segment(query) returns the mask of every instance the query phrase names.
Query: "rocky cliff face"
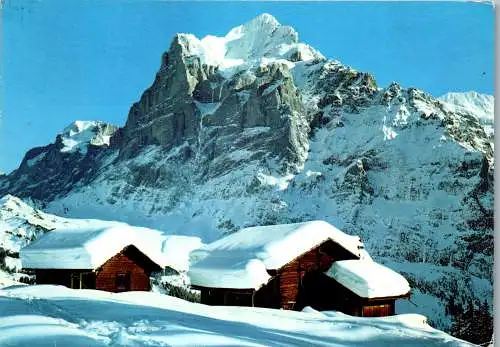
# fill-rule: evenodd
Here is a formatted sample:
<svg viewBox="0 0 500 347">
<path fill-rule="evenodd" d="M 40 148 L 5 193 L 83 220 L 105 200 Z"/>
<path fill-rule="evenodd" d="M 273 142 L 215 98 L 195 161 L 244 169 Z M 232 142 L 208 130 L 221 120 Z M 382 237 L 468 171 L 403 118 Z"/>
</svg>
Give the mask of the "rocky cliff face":
<svg viewBox="0 0 500 347">
<path fill-rule="evenodd" d="M 311 115 L 306 112 L 291 72 L 295 61 L 306 59 L 324 59 L 319 53 L 299 42 L 297 33 L 290 27 L 282 26 L 271 16 L 264 15 L 245 25 L 234 29 L 223 38 L 210 37 L 200 40 L 190 34 L 178 34 L 174 39 L 169 50 L 164 54 L 161 67 L 152 86 L 145 91 L 140 101 L 132 106 L 125 126 L 122 130 L 119 142 L 121 159 L 135 157 L 147 145 L 159 145 L 166 150 L 185 144 L 191 148 L 185 152 L 186 156 L 195 155 L 204 167 L 216 158 L 241 149 L 251 143 L 255 150 L 254 158 L 277 157 L 283 159 L 282 168 L 285 172 L 303 164 L 307 147 L 307 137 Z M 261 128 L 267 132 L 266 137 L 259 133 L 245 135 L 245 143 L 237 141 L 246 129 Z M 214 165 L 207 173 L 213 178 L 223 173 L 227 165 Z"/>
<path fill-rule="evenodd" d="M 50 145 L 28 151 L 19 169 L 0 179 L 0 195 L 8 193 L 31 198 L 50 212 L 76 217 L 116 219 L 182 234 L 199 235 L 207 242 L 244 226 L 325 219 L 349 233 L 360 235 L 373 257 L 406 274 L 416 288 L 411 303 L 399 309 L 424 313 L 439 327 L 446 329 L 452 325 L 447 303 L 463 304 L 492 299 L 493 225 L 493 135 L 474 107 L 456 106 L 452 99 L 438 100 L 418 89 L 406 89 L 395 83 L 386 88 L 379 88 L 372 74 L 359 72 L 336 61 L 328 60 L 312 48 L 300 42 L 294 28 L 280 25 L 271 15 L 263 15 L 221 37 L 208 36 L 201 40 L 189 34 L 178 34 L 165 54 L 154 82 L 131 108 L 125 126 L 119 129 L 99 123 L 94 133 L 110 142 L 83 140 L 85 150 L 66 150 L 64 135 Z"/>
</svg>

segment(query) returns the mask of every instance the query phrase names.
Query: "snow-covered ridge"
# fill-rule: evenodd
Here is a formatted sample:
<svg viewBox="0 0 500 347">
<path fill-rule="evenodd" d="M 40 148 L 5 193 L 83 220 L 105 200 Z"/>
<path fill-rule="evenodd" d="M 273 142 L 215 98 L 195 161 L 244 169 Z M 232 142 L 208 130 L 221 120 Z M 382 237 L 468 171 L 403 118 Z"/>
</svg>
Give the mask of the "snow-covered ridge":
<svg viewBox="0 0 500 347">
<path fill-rule="evenodd" d="M 248 22 L 232 29 L 223 37 L 209 35 L 200 40 L 192 34 L 178 34 L 179 41 L 185 49 L 184 55 L 198 57 L 203 64 L 218 66 L 221 72 L 234 72 L 259 62 L 264 59 L 271 60 L 306 61 L 318 58 L 325 59 L 320 53 L 308 45 L 298 42 L 298 34 L 292 27 L 282 25 L 272 16 L 268 14 L 263 14 Z"/>
<path fill-rule="evenodd" d="M 438 98 L 438 100 L 446 103 L 448 107 L 452 108 L 454 107 L 458 110 L 468 112 L 473 112 L 480 119 L 487 121 L 492 121 L 494 117 L 494 96 L 473 91 L 467 92 L 449 92 Z"/>
<path fill-rule="evenodd" d="M 450 92 L 438 98 L 444 105 L 446 109 L 453 112 L 470 114 L 477 118 L 483 125 L 488 135 L 492 135 L 494 132 L 494 98 L 492 95 L 484 94 L 473 91 L 467 92 Z"/>
<path fill-rule="evenodd" d="M 60 152 L 69 153 L 79 152 L 84 155 L 87 153 L 89 143 L 95 146 L 109 146 L 111 137 L 114 131 L 114 128 L 101 121 L 84 121 L 78 120 L 65 127 L 60 134 L 63 146 Z"/>
</svg>

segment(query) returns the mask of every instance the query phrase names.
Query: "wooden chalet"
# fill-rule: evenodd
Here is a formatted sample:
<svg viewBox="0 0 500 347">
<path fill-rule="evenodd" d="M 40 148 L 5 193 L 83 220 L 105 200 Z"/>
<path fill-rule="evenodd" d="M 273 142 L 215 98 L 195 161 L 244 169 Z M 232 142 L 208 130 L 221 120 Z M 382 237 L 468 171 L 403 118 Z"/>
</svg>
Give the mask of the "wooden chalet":
<svg viewBox="0 0 500 347">
<path fill-rule="evenodd" d="M 201 303 L 215 305 L 248 306 L 301 310 L 307 306 L 322 310 L 338 310 L 352 315 L 369 316 L 390 315 L 394 314 L 394 297 L 362 298 L 327 274 L 336 262 L 364 260 L 373 263 L 359 238 L 345 234 L 323 220 L 304 223 L 247 228 L 223 238 L 192 253 L 193 263 L 189 271 L 192 287 L 201 291 Z"/>
<path fill-rule="evenodd" d="M 150 277 L 153 272 L 162 270 L 164 266 L 161 255 L 149 249 L 140 243 L 128 226 L 117 226 L 94 229 L 76 230 L 60 230 L 49 232 L 21 250 L 20 257 L 24 269 L 31 270 L 35 273 L 37 284 L 50 284 L 61 285 L 77 289 L 94 289 L 112 292 L 135 291 L 147 291 L 151 290 Z"/>
</svg>

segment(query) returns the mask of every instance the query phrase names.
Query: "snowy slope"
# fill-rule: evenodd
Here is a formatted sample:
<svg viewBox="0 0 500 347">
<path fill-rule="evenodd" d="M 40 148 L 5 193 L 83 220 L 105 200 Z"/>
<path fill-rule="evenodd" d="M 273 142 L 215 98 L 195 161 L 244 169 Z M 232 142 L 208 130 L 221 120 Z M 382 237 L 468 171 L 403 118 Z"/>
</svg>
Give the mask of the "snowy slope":
<svg viewBox="0 0 500 347">
<path fill-rule="evenodd" d="M 468 92 L 450 92 L 438 98 L 438 100 L 442 101 L 447 109 L 454 112 L 465 113 L 469 113 L 477 117 L 482 124 L 483 124 L 488 135 L 494 135 L 494 97 L 491 95 L 478 93 L 474 91 L 470 91 Z"/>
<path fill-rule="evenodd" d="M 438 98 L 441 101 L 447 103 L 447 107 L 464 112 L 470 112 L 482 120 L 493 123 L 494 105 L 494 97 L 491 95 L 478 93 L 474 91 L 470 91 L 468 92 L 450 92 Z"/>
<path fill-rule="evenodd" d="M 51 230 L 55 229 L 57 225 L 64 225 L 65 219 L 47 214 L 30 206 L 13 196 L 7 195 L 0 199 L 0 250 L 3 256 L 0 260 L 1 267 L 0 272 L 4 271 L 3 278 L 5 282 L 7 278 L 20 278 L 17 276 L 9 276 L 4 272 L 14 273 L 20 270 L 21 266 L 19 258 L 19 250 L 39 236 Z M 2 285 L 2 280 L 0 276 L 0 285 Z"/>
<path fill-rule="evenodd" d="M 58 286 L 31 286 L 0 290 L 0 307 L 8 308 L 0 311 L 0 345 L 22 346 L 35 344 L 39 346 L 67 345 L 76 346 L 132 345 L 137 346 L 192 346 L 196 345 L 211 346 L 360 346 L 471 346 L 465 342 L 454 338 L 427 325 L 424 317 L 417 315 L 405 315 L 381 318 L 367 318 L 353 317 L 335 312 L 319 312 L 307 308 L 302 312 L 285 311 L 255 308 L 231 307 L 214 307 L 191 303 L 175 298 L 154 293 L 134 292 L 117 294 L 88 290 L 73 290 Z"/>
</svg>

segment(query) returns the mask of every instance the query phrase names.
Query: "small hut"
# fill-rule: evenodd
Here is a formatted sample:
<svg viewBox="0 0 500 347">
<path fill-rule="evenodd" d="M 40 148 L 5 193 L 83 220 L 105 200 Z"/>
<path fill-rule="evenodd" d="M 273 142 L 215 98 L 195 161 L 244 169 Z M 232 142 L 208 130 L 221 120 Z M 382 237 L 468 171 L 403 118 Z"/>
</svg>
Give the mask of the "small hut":
<svg viewBox="0 0 500 347">
<path fill-rule="evenodd" d="M 202 303 L 216 305 L 254 306 L 300 310 L 314 301 L 314 292 L 304 293 L 303 281 L 308 275 L 322 274 L 330 268 L 335 261 L 355 259 L 370 259 L 364 248 L 363 244 L 357 236 L 349 236 L 323 220 L 311 222 L 246 228 L 202 247 L 191 254 L 192 263 L 188 273 L 193 288 L 200 290 Z"/>
<path fill-rule="evenodd" d="M 369 317 L 391 316 L 395 314 L 395 303 L 397 299 L 407 299 L 410 294 L 410 285 L 403 276 L 384 266 L 372 261 L 362 260 L 343 260 L 333 263 L 331 267 L 319 281 L 320 285 L 311 282 L 316 301 L 314 306 L 319 309 L 337 310 L 351 315 Z"/>
<path fill-rule="evenodd" d="M 150 229 L 140 228 L 135 228 L 123 223 L 113 223 L 115 224 L 91 226 L 68 230 L 58 229 L 48 233 L 31 243 L 20 251 L 20 257 L 23 268 L 34 271 L 37 284 L 57 284 L 66 286 L 70 288 L 89 289 L 95 289 L 113 292 L 132 291 L 150 291 L 150 277 L 153 272 L 162 270 L 166 264 L 165 258 L 155 246 L 158 242 Z"/>
</svg>

